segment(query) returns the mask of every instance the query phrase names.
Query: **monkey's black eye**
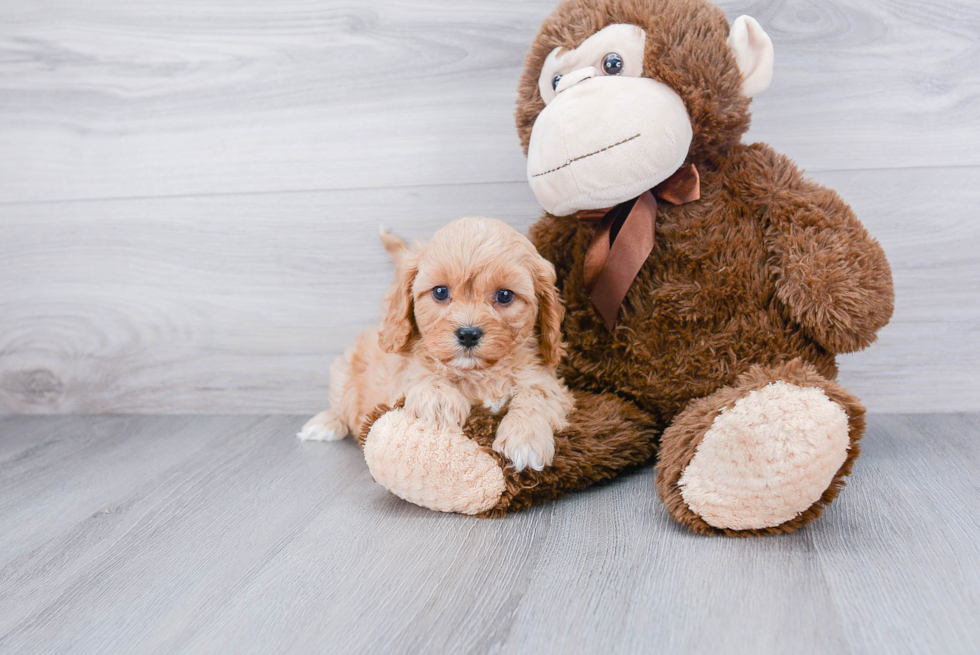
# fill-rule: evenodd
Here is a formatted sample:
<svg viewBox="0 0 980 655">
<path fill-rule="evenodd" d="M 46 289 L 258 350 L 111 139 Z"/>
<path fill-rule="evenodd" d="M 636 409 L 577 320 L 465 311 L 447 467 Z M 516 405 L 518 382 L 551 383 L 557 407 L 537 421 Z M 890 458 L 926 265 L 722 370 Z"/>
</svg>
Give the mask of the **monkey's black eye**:
<svg viewBox="0 0 980 655">
<path fill-rule="evenodd" d="M 497 292 L 496 297 L 496 301 L 502 305 L 506 305 L 512 302 L 514 298 L 514 293 L 510 290 L 506 289 L 502 289 Z"/>
<path fill-rule="evenodd" d="M 608 53 L 605 57 L 602 63 L 603 70 L 606 75 L 618 75 L 622 73 L 623 67 L 623 59 L 618 53 Z"/>
<path fill-rule="evenodd" d="M 562 77 L 562 75 L 560 74 L 556 74 L 552 80 L 552 82 L 553 90 L 557 91 L 557 87 Z"/>
<path fill-rule="evenodd" d="M 449 291 L 448 287 L 444 286 L 437 286 L 432 290 L 432 294 L 435 300 L 440 301 L 446 301 L 449 297 Z"/>
</svg>

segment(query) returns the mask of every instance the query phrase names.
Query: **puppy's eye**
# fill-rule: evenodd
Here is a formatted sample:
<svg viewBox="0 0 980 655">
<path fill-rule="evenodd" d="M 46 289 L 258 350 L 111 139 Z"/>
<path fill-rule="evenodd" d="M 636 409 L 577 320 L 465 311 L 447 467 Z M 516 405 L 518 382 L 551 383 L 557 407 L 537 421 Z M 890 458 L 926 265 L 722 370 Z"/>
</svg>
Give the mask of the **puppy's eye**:
<svg viewBox="0 0 980 655">
<path fill-rule="evenodd" d="M 502 289 L 497 292 L 496 297 L 496 301 L 502 305 L 506 305 L 512 302 L 514 298 L 514 293 L 510 290 L 506 289 Z"/>
<path fill-rule="evenodd" d="M 444 286 L 436 286 L 432 291 L 433 298 L 438 301 L 446 301 L 449 297 L 449 291 L 448 287 Z"/>
<path fill-rule="evenodd" d="M 622 72 L 624 63 L 622 57 L 616 53 L 608 53 L 603 60 L 602 65 L 603 70 L 606 75 L 620 75 Z"/>
<path fill-rule="evenodd" d="M 552 80 L 552 84 L 553 90 L 557 91 L 557 87 L 562 77 L 561 73 L 554 76 Z"/>
</svg>

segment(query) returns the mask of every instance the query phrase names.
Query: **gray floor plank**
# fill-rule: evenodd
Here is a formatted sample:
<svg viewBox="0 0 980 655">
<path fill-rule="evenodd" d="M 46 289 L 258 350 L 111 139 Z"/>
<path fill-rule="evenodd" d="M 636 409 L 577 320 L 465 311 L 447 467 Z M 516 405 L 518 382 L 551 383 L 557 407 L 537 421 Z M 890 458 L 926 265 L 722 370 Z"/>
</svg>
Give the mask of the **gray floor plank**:
<svg viewBox="0 0 980 655">
<path fill-rule="evenodd" d="M 845 633 L 858 652 L 874 652 L 883 643 L 889 644 L 889 652 L 914 654 L 930 652 L 968 655 L 980 651 L 980 511 L 980 418 L 976 415 L 876 416 L 864 440 L 864 453 L 857 478 L 824 522 L 811 531 L 820 561 L 843 619 Z"/>
<path fill-rule="evenodd" d="M 724 539 L 705 539 L 677 527 L 656 501 L 652 473 L 646 472 L 598 492 L 574 497 L 558 506 L 532 582 L 515 612 L 518 618 L 507 639 L 493 652 L 632 653 L 657 651 L 677 653 L 847 653 L 848 649 L 840 621 L 806 533 L 750 543 Z"/>
<path fill-rule="evenodd" d="M 0 421 L 0 447 L 13 441 L 22 457 L 0 460 L 0 481 L 20 480 L 0 487 L 0 508 L 32 507 L 50 521 L 41 531 L 2 511 L 0 533 L 9 536 L 0 550 L 0 651 L 40 653 L 345 652 L 631 653 L 649 651 L 700 653 L 969 653 L 980 640 L 975 617 L 980 610 L 979 415 L 872 415 L 862 457 L 845 493 L 820 522 L 792 535 L 751 541 L 694 536 L 671 522 L 654 497 L 652 471 L 645 470 L 530 511 L 494 521 L 433 513 L 400 501 L 372 482 L 354 443 L 305 444 L 291 437 L 302 417 L 134 417 L 10 418 Z M 25 436 L 62 447 L 23 450 Z"/>
<path fill-rule="evenodd" d="M 12 528 L 8 534 L 27 540 L 0 572 L 5 592 L 0 599 L 0 651 L 63 652 L 79 647 L 100 652 L 130 652 L 137 647 L 147 652 L 223 604 L 249 576 L 252 569 L 263 567 L 290 534 L 330 502 L 349 477 L 360 476 L 364 487 L 371 482 L 354 449 L 348 449 L 346 460 L 325 452 L 304 452 L 291 438 L 297 419 L 259 421 L 246 417 L 191 421 L 171 418 L 142 421 L 144 436 L 128 443 L 144 448 L 143 464 L 128 463 L 138 478 L 119 489 L 118 472 L 108 469 L 101 480 L 77 479 L 66 482 L 72 493 L 62 493 L 62 502 L 73 506 L 74 521 L 52 524 L 44 538 Z M 107 466 L 103 453 L 94 453 L 89 466 Z M 40 496 L 36 509 L 46 512 L 51 500 Z M 162 454 L 173 451 L 185 459 L 175 464 Z M 169 444 L 158 432 L 168 427 L 174 435 Z M 49 636 L 43 643 L 35 638 L 42 632 Z"/>
<path fill-rule="evenodd" d="M 89 506 L 99 498 L 129 490 L 138 483 L 145 484 L 147 490 L 170 483 L 171 473 L 166 469 L 158 480 L 155 475 L 146 480 L 147 472 L 156 473 L 163 466 L 180 469 L 216 436 L 234 437 L 256 419 L 248 417 L 231 421 L 218 418 L 193 421 L 176 417 L 144 426 L 135 418 L 106 417 L 80 431 L 69 422 L 59 420 L 64 426 L 43 434 L 39 442 L 43 447 L 0 466 L 0 489 L 4 499 L 0 503 L 0 552 L 6 556 L 19 555 L 24 543 L 31 543 L 34 535 L 42 535 L 76 523 L 78 506 Z M 105 523 L 102 513 L 127 510 L 122 500 L 123 506 L 93 508 L 92 517 Z M 131 439 L 135 429 L 143 435 L 140 440 Z M 65 488 L 73 489 L 73 494 L 65 494 Z M 190 424 L 198 431 L 185 429 Z"/>
</svg>

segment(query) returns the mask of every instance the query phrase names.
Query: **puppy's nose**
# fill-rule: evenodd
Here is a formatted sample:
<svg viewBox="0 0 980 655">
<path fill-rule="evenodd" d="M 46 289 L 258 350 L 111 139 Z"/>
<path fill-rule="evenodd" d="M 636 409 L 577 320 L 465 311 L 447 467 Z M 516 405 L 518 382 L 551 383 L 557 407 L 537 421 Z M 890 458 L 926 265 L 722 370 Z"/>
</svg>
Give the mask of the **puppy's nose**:
<svg viewBox="0 0 980 655">
<path fill-rule="evenodd" d="M 464 326 L 458 328 L 455 332 L 458 342 L 467 349 L 475 347 L 483 335 L 483 332 L 480 328 L 471 326 Z"/>
</svg>

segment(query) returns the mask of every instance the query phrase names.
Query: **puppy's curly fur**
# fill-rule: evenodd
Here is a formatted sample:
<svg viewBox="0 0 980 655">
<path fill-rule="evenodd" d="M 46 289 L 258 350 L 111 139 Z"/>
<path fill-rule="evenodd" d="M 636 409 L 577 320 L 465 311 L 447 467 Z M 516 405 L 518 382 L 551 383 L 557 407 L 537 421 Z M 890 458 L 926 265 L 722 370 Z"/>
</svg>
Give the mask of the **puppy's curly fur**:
<svg viewBox="0 0 980 655">
<path fill-rule="evenodd" d="M 334 440 L 358 433 L 377 405 L 393 405 L 403 397 L 407 412 L 432 425 L 463 427 L 474 405 L 483 405 L 495 413 L 507 404 L 509 412 L 501 419 L 492 448 L 512 460 L 516 471 L 529 467 L 540 471 L 554 459 L 554 432 L 565 429 L 573 398 L 555 374 L 565 349 L 560 336 L 563 310 L 556 291 L 554 266 L 538 254 L 527 238 L 501 221 L 485 218 L 462 218 L 437 231 L 429 243 L 411 247 L 391 234 L 382 233 L 383 243 L 396 264 L 397 276 L 386 298 L 382 325 L 366 330 L 331 369 L 330 408 L 311 419 L 297 436 L 306 440 Z M 459 330 L 470 330 L 469 344 Z"/>
</svg>

